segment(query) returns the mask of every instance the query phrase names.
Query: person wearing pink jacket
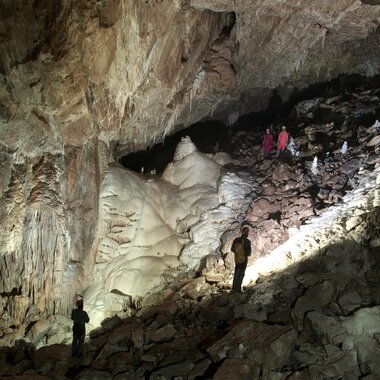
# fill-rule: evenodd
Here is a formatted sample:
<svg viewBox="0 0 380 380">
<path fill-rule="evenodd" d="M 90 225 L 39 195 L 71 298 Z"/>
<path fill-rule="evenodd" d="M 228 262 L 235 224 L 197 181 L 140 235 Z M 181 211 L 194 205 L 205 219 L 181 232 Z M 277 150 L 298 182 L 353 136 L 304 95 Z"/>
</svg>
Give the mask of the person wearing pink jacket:
<svg viewBox="0 0 380 380">
<path fill-rule="evenodd" d="M 280 153 L 286 150 L 287 145 L 289 137 L 288 133 L 285 126 L 282 126 L 282 130 L 279 134 L 278 139 L 277 152 L 276 157 L 279 157 Z"/>
<path fill-rule="evenodd" d="M 266 129 L 266 133 L 263 138 L 262 149 L 263 149 L 264 157 L 265 158 L 267 158 L 272 150 L 273 148 L 273 136 L 271 133 L 270 129 Z"/>
</svg>

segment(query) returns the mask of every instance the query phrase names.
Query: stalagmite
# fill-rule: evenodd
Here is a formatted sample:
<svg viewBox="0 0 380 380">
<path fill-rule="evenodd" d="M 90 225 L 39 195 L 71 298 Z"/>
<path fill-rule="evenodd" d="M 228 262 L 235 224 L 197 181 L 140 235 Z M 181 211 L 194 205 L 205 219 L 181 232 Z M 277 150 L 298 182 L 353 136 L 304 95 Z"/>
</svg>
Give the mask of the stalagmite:
<svg viewBox="0 0 380 380">
<path fill-rule="evenodd" d="M 318 160 L 317 156 L 315 156 L 312 163 L 311 170 L 314 175 L 317 175 L 318 171 Z"/>
<path fill-rule="evenodd" d="M 347 141 L 344 141 L 343 146 L 342 144 L 341 152 L 343 155 L 347 153 L 348 148 L 348 144 Z"/>
</svg>

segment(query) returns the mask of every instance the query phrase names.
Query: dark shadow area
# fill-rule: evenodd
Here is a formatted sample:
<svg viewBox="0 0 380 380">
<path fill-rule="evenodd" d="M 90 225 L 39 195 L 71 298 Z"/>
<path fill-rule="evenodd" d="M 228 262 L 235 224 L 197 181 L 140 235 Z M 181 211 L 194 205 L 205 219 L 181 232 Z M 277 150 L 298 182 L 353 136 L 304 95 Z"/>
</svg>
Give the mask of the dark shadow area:
<svg viewBox="0 0 380 380">
<path fill-rule="evenodd" d="M 155 170 L 157 174 L 161 174 L 166 167 L 173 159 L 175 150 L 182 137 L 189 136 L 199 151 L 203 153 L 215 153 L 218 151 L 229 151 L 230 147 L 231 128 L 227 127 L 222 123 L 217 121 L 208 121 L 210 122 L 199 123 L 195 124 L 172 135 L 165 138 L 164 142 L 156 145 L 146 150 L 133 153 L 127 156 L 122 157 L 119 161 L 123 166 L 137 172 L 141 172 L 143 167 L 145 173 Z"/>
<path fill-rule="evenodd" d="M 343 94 L 342 100 L 344 101 L 344 91 L 354 91 L 360 87 L 362 87 L 368 90 L 380 88 L 380 74 L 372 77 L 368 77 L 357 74 L 347 75 L 348 74 L 343 74 L 327 82 L 317 83 L 313 84 L 302 90 L 295 89 L 289 100 L 286 104 L 290 109 L 299 102 L 307 99 L 311 99 L 315 97 L 331 97 Z"/>
<path fill-rule="evenodd" d="M 262 129 L 263 131 L 272 124 L 282 121 L 283 116 L 286 109 L 286 103 L 284 104 L 276 89 L 275 89 L 269 102 L 266 110 L 251 113 L 241 116 L 235 124 L 234 129 L 235 132 L 239 131 L 243 131 L 255 129 Z"/>
<path fill-rule="evenodd" d="M 278 223 L 280 223 L 281 219 L 282 213 L 281 211 L 277 211 L 275 212 L 269 213 L 267 219 L 270 220 L 274 220 Z"/>
<path fill-rule="evenodd" d="M 234 131 L 245 130 L 250 130 L 259 128 L 263 130 L 273 124 L 283 123 L 287 125 L 298 123 L 298 117 L 294 109 L 295 105 L 300 102 L 318 97 L 330 97 L 342 95 L 341 102 L 345 102 L 345 95 L 348 99 L 349 94 L 344 94 L 345 91 L 356 91 L 354 90 L 363 91 L 359 87 L 365 88 L 367 90 L 376 89 L 380 88 L 380 74 L 373 77 L 367 77 L 357 74 L 349 75 L 343 74 L 338 77 L 330 81 L 313 84 L 303 89 L 294 88 L 287 102 L 283 103 L 281 98 L 278 94 L 277 90 L 273 90 L 273 94 L 267 109 L 263 111 L 251 113 L 240 117 L 234 127 Z M 331 116 L 335 117 L 335 122 L 340 124 L 342 115 L 332 115 L 331 110 L 327 109 L 321 109 L 313 116 L 313 123 L 321 123 L 330 122 Z M 353 121 L 357 123 L 367 124 L 373 122 L 374 118 L 380 118 L 380 104 L 374 116 L 364 113 L 358 112 Z"/>
<path fill-rule="evenodd" d="M 221 34 L 225 36 L 230 36 L 232 30 L 235 25 L 236 21 L 236 13 L 234 12 L 230 12 L 226 14 L 226 24 L 222 30 L 222 32 Z"/>
<path fill-rule="evenodd" d="M 13 287 L 11 291 L 9 292 L 1 292 L 0 295 L 2 297 L 7 297 L 18 296 L 22 295 L 22 289 L 20 286 L 19 288 Z"/>
<path fill-rule="evenodd" d="M 236 335 L 241 328 L 249 331 L 249 322 L 261 333 L 273 331 L 281 326 L 304 336 L 304 343 L 308 348 L 312 344 L 325 346 L 324 335 L 318 335 L 318 328 L 309 323 L 309 313 L 316 311 L 326 319 L 351 317 L 362 308 L 371 308 L 378 304 L 377 292 L 380 282 L 378 277 L 369 276 L 365 269 L 368 264 L 375 270 L 379 269 L 373 252 L 350 238 L 339 243 L 332 243 L 320 248 L 319 254 L 311 256 L 291 265 L 282 271 L 261 277 L 257 280 L 256 285 L 248 286 L 243 293 L 232 293 L 227 289 L 219 289 L 219 293 L 213 293 L 212 297 L 185 297 L 192 306 L 180 307 L 170 316 L 166 311 L 168 305 L 178 304 L 179 300 L 172 295 L 164 299 L 162 304 L 155 305 L 139 315 L 147 331 L 151 321 L 158 320 L 165 324 L 170 323 L 177 328 L 182 325 L 185 331 L 197 331 L 196 335 L 186 341 L 186 345 L 181 344 L 181 340 L 152 344 L 146 351 L 154 356 L 158 352 L 162 355 L 166 355 L 166 360 L 158 364 L 149 366 L 138 358 L 130 359 L 129 367 L 131 375 L 145 367 L 145 378 L 171 373 L 175 367 L 178 372 L 181 365 L 185 368 L 188 359 L 196 365 L 203 362 L 202 371 L 194 379 L 212 379 L 220 371 L 227 357 L 220 356 L 217 360 L 216 352 L 224 352 L 222 347 L 229 346 L 228 358 L 246 358 L 249 352 L 257 349 L 256 342 L 241 338 L 246 351 L 243 357 L 239 357 L 239 350 L 232 347 L 236 344 Z M 308 368 L 308 362 L 298 357 L 299 348 L 295 341 L 287 346 L 289 357 L 285 364 L 288 371 L 295 372 L 301 368 Z M 266 281 L 276 295 L 274 302 L 260 305 L 260 284 Z M 96 340 L 111 333 L 105 328 L 101 327 L 89 333 L 92 339 Z M 372 235 L 377 213 L 366 215 L 367 225 Z M 117 327 L 123 323 L 138 324 L 136 319 L 132 317 L 116 323 Z M 81 366 L 71 368 L 70 374 L 78 376 L 83 369 Z M 348 297 L 353 294 L 357 295 L 357 301 Z M 291 279 L 301 279 L 293 283 Z M 131 350 L 136 350 L 130 342 Z M 321 372 L 325 363 L 321 363 Z M 254 373 L 254 365 L 250 370 Z M 326 364 L 329 359 L 326 354 Z M 107 368 L 111 373 L 113 368 Z"/>
</svg>

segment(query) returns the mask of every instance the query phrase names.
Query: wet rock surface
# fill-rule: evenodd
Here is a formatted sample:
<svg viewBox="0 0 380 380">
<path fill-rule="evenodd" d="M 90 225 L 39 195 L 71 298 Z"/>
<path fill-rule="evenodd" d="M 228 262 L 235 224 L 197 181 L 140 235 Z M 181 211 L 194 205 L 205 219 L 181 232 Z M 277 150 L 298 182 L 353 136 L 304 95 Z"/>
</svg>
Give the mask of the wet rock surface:
<svg viewBox="0 0 380 380">
<path fill-rule="evenodd" d="M 232 259 L 226 242 L 224 260 L 214 256 L 208 257 L 203 271 L 196 277 L 175 273 L 166 275 L 166 282 L 126 313 L 103 321 L 102 326 L 89 334 L 83 359 L 71 358 L 69 345 L 57 344 L 35 349 L 32 344 L 20 341 L 14 346 L 0 348 L 0 378 L 31 379 L 304 379 L 377 379 L 380 372 L 380 300 L 379 296 L 380 284 L 380 163 L 378 146 L 370 144 L 379 134 L 377 123 L 350 125 L 348 132 L 343 123 L 353 115 L 347 111 L 340 126 L 338 121 L 333 129 L 336 140 L 327 154 L 317 139 L 310 143 L 313 132 L 324 126 L 305 124 L 304 132 L 294 136 L 300 154 L 294 158 L 288 153 L 278 159 L 261 160 L 256 154 L 260 150 L 258 134 L 243 131 L 236 140 L 241 146 L 239 161 L 246 167 L 258 173 L 256 186 L 262 190 L 251 203 L 247 216 L 252 226 L 251 237 L 254 249 L 247 275 L 248 282 L 242 293 L 230 293 Z M 286 241 L 290 242 L 289 252 L 284 254 L 283 262 L 289 266 L 252 277 L 250 273 L 268 253 Z M 34 339 L 55 333 L 46 324 L 41 322 L 28 332 Z M 366 96 L 377 97 L 378 93 L 367 93 L 362 90 L 344 107 L 354 109 L 355 98 Z M 311 164 L 317 150 L 321 151 L 317 174 L 311 173 Z M 307 230 L 308 237 L 294 244 L 291 235 Z M 349 142 L 347 152 L 343 154 L 340 149 L 348 135 L 356 137 Z M 321 99 L 318 106 L 335 103 L 333 99 Z M 268 256 L 268 260 L 281 260 L 279 256 Z"/>
</svg>

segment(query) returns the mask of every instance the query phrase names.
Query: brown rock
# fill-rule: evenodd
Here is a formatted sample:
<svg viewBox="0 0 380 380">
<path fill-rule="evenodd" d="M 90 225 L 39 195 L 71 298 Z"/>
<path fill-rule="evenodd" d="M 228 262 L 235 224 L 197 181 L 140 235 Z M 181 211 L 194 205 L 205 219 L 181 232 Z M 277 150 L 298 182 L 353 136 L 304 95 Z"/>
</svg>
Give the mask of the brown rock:
<svg viewBox="0 0 380 380">
<path fill-rule="evenodd" d="M 258 216 L 263 217 L 270 212 L 270 208 L 271 209 L 269 200 L 266 198 L 258 198 L 260 199 L 254 201 L 250 206 L 252 214 Z"/>
<path fill-rule="evenodd" d="M 169 342 L 174 339 L 175 335 L 176 335 L 176 331 L 173 325 L 170 324 L 160 328 L 149 334 L 149 338 L 150 338 L 152 342 L 159 343 Z"/>
<path fill-rule="evenodd" d="M 105 368 L 110 372 L 114 374 L 127 371 L 127 369 L 131 368 L 135 361 L 134 359 L 134 355 L 130 352 L 119 352 L 109 357 L 107 361 L 106 366 Z"/>
<path fill-rule="evenodd" d="M 247 322 L 241 322 L 236 326 L 226 335 L 207 350 L 214 362 L 218 362 L 224 358 L 229 356 L 229 352 L 234 348 L 239 348 L 239 350 L 243 356 L 256 348 L 264 348 L 266 347 L 284 333 L 289 330 L 289 327 L 275 325 L 271 326 L 258 322 L 252 321 Z"/>
<path fill-rule="evenodd" d="M 253 361 L 246 359 L 239 359 L 227 358 L 220 367 L 215 374 L 213 378 L 215 380 L 237 380 L 235 379 L 244 380 L 249 380 L 256 379 L 260 377 L 260 365 Z"/>
<path fill-rule="evenodd" d="M 274 170 L 272 174 L 272 177 L 274 181 L 279 182 L 284 182 L 288 181 L 294 177 L 294 171 L 291 167 L 286 164 L 279 164 Z"/>
</svg>

